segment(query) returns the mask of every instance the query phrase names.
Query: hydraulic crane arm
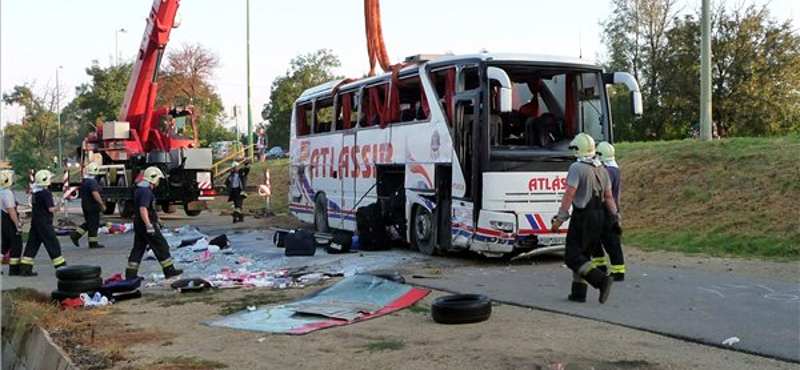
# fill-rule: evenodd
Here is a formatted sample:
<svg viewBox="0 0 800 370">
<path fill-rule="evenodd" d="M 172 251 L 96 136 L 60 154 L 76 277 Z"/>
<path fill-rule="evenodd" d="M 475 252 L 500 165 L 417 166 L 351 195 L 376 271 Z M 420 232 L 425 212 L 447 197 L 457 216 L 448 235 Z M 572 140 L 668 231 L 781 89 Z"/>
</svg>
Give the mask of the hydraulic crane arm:
<svg viewBox="0 0 800 370">
<path fill-rule="evenodd" d="M 147 148 L 151 129 L 153 108 L 156 100 L 158 85 L 158 71 L 171 30 L 179 25 L 175 18 L 181 0 L 154 0 L 147 22 L 143 38 L 136 58 L 128 85 L 122 110 L 119 119 L 130 123 L 130 128 L 136 130 L 139 135 L 142 146 Z"/>
</svg>

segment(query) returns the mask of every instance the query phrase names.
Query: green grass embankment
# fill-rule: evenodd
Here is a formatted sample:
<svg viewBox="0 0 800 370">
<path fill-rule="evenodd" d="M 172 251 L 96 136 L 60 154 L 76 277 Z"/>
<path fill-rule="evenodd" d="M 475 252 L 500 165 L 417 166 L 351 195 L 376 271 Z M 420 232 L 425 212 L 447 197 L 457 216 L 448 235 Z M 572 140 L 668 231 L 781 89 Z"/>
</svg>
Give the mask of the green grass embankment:
<svg viewBox="0 0 800 370">
<path fill-rule="evenodd" d="M 265 169 L 270 168 L 270 181 L 272 193 L 270 204 L 272 211 L 276 213 L 288 213 L 289 163 L 289 159 L 283 158 L 253 163 L 250 167 L 250 172 L 247 179 L 247 187 L 246 192 L 248 196 L 245 200 L 243 206 L 244 210 L 259 210 L 264 208 L 265 204 L 264 198 L 260 197 L 257 192 L 258 185 L 263 184 L 265 179 L 264 174 Z M 225 195 L 219 196 L 208 206 L 213 210 L 232 210 L 232 203 L 226 201 L 229 198 Z"/>
<path fill-rule="evenodd" d="M 795 261 L 800 260 L 800 135 L 776 138 L 734 138 L 705 143 L 692 140 L 663 142 L 622 143 L 617 146 L 617 157 L 623 173 L 621 196 L 621 208 L 625 233 L 622 243 L 648 249 L 669 250 L 723 256 L 756 257 Z"/>
</svg>

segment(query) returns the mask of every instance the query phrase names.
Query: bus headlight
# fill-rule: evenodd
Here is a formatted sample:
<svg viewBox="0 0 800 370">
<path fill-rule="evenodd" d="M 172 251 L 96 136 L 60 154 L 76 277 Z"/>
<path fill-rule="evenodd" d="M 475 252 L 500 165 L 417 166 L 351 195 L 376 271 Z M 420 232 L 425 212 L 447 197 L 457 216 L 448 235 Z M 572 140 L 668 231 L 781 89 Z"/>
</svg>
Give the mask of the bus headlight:
<svg viewBox="0 0 800 370">
<path fill-rule="evenodd" d="M 490 224 L 492 228 L 505 232 L 509 232 L 509 233 L 514 231 L 514 223 L 510 222 L 498 221 L 490 221 Z"/>
</svg>

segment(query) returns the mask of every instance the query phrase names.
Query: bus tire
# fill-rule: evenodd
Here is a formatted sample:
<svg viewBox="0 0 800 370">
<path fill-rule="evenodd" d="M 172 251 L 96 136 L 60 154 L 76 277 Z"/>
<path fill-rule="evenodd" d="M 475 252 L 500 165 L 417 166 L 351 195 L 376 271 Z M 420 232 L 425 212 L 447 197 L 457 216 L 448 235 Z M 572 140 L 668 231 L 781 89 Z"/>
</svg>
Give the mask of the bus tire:
<svg viewBox="0 0 800 370">
<path fill-rule="evenodd" d="M 427 255 L 435 255 L 437 252 L 435 227 L 433 214 L 423 207 L 418 205 L 414 207 L 413 216 L 411 221 L 412 225 L 412 234 L 411 236 L 413 241 L 412 245 L 420 252 Z"/>
<path fill-rule="evenodd" d="M 329 223 L 327 205 L 327 198 L 325 193 L 318 193 L 315 200 L 314 215 L 314 219 L 315 231 L 320 232 L 327 233 L 329 230 Z"/>
</svg>

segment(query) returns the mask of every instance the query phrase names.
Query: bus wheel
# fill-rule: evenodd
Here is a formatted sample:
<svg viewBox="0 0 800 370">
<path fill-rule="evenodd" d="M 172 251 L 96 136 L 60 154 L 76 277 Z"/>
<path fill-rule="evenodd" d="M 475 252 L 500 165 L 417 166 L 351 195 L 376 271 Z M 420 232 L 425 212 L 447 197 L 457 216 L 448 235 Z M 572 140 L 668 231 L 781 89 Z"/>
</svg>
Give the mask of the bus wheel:
<svg viewBox="0 0 800 370">
<path fill-rule="evenodd" d="M 428 210 L 421 206 L 415 206 L 412 221 L 412 231 L 413 245 L 422 253 L 428 255 L 435 255 L 437 251 L 434 230 L 434 219 L 432 215 Z"/>
<path fill-rule="evenodd" d="M 329 231 L 329 224 L 327 208 L 327 199 L 325 193 L 319 193 L 316 197 L 315 201 L 314 214 L 314 218 L 315 230 L 318 232 L 325 232 L 325 233 Z"/>
</svg>

